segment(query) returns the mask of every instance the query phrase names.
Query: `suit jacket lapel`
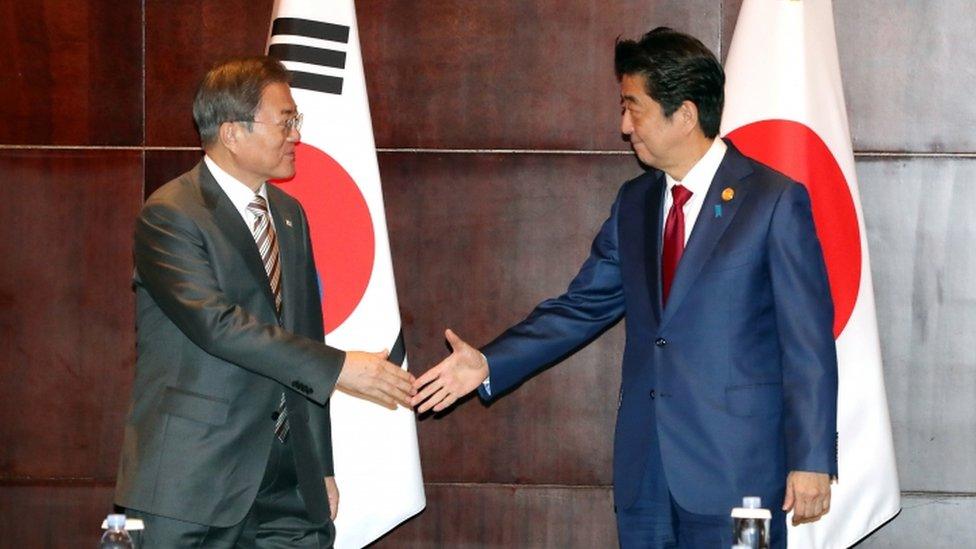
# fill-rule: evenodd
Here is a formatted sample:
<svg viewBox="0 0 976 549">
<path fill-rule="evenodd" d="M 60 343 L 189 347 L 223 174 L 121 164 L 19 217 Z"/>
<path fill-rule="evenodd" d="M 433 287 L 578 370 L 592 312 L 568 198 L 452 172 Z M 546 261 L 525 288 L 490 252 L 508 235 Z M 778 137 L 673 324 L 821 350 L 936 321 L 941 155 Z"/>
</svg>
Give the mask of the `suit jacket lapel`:
<svg viewBox="0 0 976 549">
<path fill-rule="evenodd" d="M 661 255 L 662 255 L 663 212 L 664 194 L 667 190 L 663 172 L 659 172 L 646 194 L 646 199 L 643 210 L 646 216 L 643 234 L 647 236 L 646 242 L 642 242 L 642 250 L 648 255 L 644 262 L 645 268 L 646 282 L 645 286 L 648 292 L 648 300 L 655 323 L 660 323 L 662 315 Z"/>
<path fill-rule="evenodd" d="M 264 288 L 265 294 L 269 304 L 273 308 L 274 300 L 271 293 L 270 284 L 265 268 L 251 231 L 238 211 L 206 167 L 202 160 L 197 167 L 202 195 L 207 208 L 211 210 L 216 221 L 216 225 L 230 242 L 232 247 L 241 255 L 253 280 Z"/>
<path fill-rule="evenodd" d="M 297 309 L 295 305 L 300 298 L 298 289 L 295 270 L 298 256 L 299 244 L 294 226 L 293 213 L 290 209 L 285 207 L 281 196 L 282 192 L 278 188 L 270 184 L 267 185 L 269 205 L 273 219 L 279 246 L 279 262 L 281 270 L 282 284 L 282 321 L 285 326 L 290 328 L 296 325 L 295 313 Z"/>
<path fill-rule="evenodd" d="M 728 150 L 711 183 L 704 202 L 680 261 L 672 284 L 668 302 L 663 312 L 662 327 L 670 320 L 686 295 L 691 289 L 695 280 L 710 257 L 715 246 L 737 213 L 739 204 L 745 199 L 749 188 L 741 182 L 752 170 L 745 158 L 729 143 Z M 722 192 L 729 187 L 734 193 L 734 199 L 727 201 L 723 200 Z M 660 253 L 658 263 L 660 270 Z"/>
</svg>

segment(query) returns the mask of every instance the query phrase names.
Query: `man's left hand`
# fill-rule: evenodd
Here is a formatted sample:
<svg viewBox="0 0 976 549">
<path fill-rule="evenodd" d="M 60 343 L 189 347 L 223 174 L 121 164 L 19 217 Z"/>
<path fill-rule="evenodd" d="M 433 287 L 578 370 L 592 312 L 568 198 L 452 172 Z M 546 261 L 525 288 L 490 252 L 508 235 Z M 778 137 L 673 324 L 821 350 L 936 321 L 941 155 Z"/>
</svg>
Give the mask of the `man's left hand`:
<svg viewBox="0 0 976 549">
<path fill-rule="evenodd" d="M 814 522 L 818 520 L 829 511 L 830 501 L 830 474 L 800 471 L 791 471 L 788 476 L 786 486 L 786 493 L 783 508 L 785 512 L 794 511 L 792 522 L 794 526 L 801 524 Z"/>
<path fill-rule="evenodd" d="M 339 502 L 339 491 L 334 476 L 329 476 L 324 478 L 330 510 L 330 515 L 332 520 L 335 520 L 337 514 Z"/>
</svg>

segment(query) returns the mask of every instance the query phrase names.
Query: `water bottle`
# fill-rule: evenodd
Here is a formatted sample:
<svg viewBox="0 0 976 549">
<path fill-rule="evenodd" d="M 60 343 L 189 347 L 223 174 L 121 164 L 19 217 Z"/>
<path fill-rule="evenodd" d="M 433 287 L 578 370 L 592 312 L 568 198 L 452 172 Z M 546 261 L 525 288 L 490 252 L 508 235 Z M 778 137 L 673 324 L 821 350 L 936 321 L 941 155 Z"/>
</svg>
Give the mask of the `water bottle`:
<svg viewBox="0 0 976 549">
<path fill-rule="evenodd" d="M 769 549 L 769 533 L 771 513 L 768 509 L 762 509 L 761 498 L 757 497 L 744 497 L 742 507 L 733 508 L 731 515 L 733 519 L 733 540 L 737 547 L 744 546 L 750 549 Z"/>
<path fill-rule="evenodd" d="M 134 549 L 134 545 L 131 537 L 125 529 L 126 517 L 124 514 L 109 514 L 106 520 L 107 529 L 101 538 L 98 549 Z"/>
</svg>

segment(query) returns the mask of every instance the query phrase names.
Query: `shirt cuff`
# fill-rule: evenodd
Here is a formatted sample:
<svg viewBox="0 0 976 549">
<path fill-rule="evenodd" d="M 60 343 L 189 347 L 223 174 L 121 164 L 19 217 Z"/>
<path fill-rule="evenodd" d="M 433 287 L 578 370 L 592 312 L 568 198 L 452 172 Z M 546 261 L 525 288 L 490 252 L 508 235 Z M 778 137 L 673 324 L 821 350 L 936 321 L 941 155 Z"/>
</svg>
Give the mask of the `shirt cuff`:
<svg viewBox="0 0 976 549">
<path fill-rule="evenodd" d="M 492 396 L 490 381 L 490 373 L 483 382 L 479 388 L 479 392 L 483 399 L 490 399 Z M 485 361 L 487 364 L 487 359 L 483 353 L 480 354 Z"/>
</svg>

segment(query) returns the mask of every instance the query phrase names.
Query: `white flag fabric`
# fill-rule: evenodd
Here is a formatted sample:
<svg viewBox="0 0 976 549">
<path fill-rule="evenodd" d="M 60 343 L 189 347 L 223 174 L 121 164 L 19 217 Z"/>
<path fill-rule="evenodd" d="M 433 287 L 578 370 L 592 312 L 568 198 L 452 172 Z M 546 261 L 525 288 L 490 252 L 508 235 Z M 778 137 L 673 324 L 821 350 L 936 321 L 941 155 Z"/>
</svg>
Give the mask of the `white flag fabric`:
<svg viewBox="0 0 976 549">
<path fill-rule="evenodd" d="M 745 154 L 767 164 L 806 185 L 811 195 L 817 232 L 823 246 L 836 316 L 834 325 L 839 367 L 838 422 L 838 481 L 833 486 L 830 512 L 817 523 L 789 528 L 789 547 L 812 548 L 849 547 L 899 513 L 900 495 L 884 383 L 868 252 L 840 73 L 831 2 L 827 0 L 743 0 L 726 63 L 725 106 L 721 131 Z"/>
<path fill-rule="evenodd" d="M 276 183 L 301 202 L 309 219 L 313 251 L 321 285 L 327 343 L 341 349 L 371 351 L 391 350 L 391 361 L 406 364 L 384 209 L 353 0 L 276 0 L 268 42 L 268 54 L 281 60 L 291 73 L 293 96 L 303 117 L 302 141 L 296 149 L 296 177 Z M 331 400 L 332 436 L 336 479 L 340 492 L 336 547 L 340 549 L 364 547 L 425 507 L 414 412 L 399 406 L 396 411 L 336 391 Z"/>
</svg>

